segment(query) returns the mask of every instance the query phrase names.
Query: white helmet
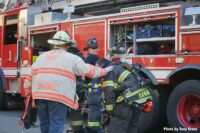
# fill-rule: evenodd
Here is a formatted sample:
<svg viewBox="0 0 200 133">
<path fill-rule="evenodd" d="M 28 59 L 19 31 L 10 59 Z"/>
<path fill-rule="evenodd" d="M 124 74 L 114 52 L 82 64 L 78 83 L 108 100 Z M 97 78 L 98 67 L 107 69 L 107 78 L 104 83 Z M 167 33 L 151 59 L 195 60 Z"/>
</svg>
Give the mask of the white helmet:
<svg viewBox="0 0 200 133">
<path fill-rule="evenodd" d="M 71 45 L 71 43 L 70 38 L 68 33 L 64 31 L 58 31 L 53 37 L 53 38 L 48 40 L 48 43 L 54 45 L 62 45 L 67 44 Z"/>
</svg>

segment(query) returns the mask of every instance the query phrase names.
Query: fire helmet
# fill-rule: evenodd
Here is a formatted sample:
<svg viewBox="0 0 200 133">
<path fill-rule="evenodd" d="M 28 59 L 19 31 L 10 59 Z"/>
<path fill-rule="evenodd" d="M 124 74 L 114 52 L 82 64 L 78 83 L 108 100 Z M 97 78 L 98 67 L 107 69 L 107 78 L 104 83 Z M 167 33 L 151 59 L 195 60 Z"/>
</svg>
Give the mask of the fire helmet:
<svg viewBox="0 0 200 133">
<path fill-rule="evenodd" d="M 108 67 L 109 65 L 110 63 L 111 65 L 111 61 L 108 60 L 104 58 L 99 59 L 96 63 L 96 65 L 97 65 L 102 68 Z"/>
<path fill-rule="evenodd" d="M 98 44 L 96 38 L 91 38 L 93 39 L 89 39 L 87 43 L 87 46 L 82 50 L 86 51 L 90 48 L 94 49 L 98 48 Z"/>
<path fill-rule="evenodd" d="M 48 43 L 52 45 L 62 45 L 66 44 L 71 45 L 72 44 L 70 40 L 69 34 L 67 32 L 63 31 L 58 31 L 53 37 L 53 38 L 48 40 Z"/>
</svg>

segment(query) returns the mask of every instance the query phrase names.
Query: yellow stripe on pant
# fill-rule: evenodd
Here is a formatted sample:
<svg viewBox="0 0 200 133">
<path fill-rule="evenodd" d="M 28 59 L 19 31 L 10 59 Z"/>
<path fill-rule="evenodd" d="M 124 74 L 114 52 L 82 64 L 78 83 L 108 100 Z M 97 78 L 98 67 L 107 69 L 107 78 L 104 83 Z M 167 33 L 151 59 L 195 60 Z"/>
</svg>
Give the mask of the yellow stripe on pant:
<svg viewBox="0 0 200 133">
<path fill-rule="evenodd" d="M 83 121 L 72 121 L 71 125 L 74 126 L 82 126 L 83 125 Z"/>
<path fill-rule="evenodd" d="M 100 127 L 100 122 L 88 122 L 88 126 L 91 127 Z"/>
</svg>

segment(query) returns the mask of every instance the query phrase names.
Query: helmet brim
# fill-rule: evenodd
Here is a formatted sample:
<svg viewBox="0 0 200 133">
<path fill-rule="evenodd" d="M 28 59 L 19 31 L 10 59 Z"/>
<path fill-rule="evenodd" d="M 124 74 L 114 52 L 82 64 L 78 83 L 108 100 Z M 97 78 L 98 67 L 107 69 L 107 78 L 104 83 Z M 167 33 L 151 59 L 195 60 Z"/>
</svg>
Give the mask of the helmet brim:
<svg viewBox="0 0 200 133">
<path fill-rule="evenodd" d="M 64 42 L 59 40 L 49 39 L 47 42 L 51 45 L 64 45 L 65 44 L 70 45 L 72 43 L 68 42 Z"/>
<path fill-rule="evenodd" d="M 83 48 L 83 51 L 87 51 L 88 49 L 88 47 Z"/>
<path fill-rule="evenodd" d="M 99 47 L 87 47 L 83 48 L 83 51 L 89 51 L 87 50 L 91 48 L 92 49 L 97 49 Z"/>
</svg>

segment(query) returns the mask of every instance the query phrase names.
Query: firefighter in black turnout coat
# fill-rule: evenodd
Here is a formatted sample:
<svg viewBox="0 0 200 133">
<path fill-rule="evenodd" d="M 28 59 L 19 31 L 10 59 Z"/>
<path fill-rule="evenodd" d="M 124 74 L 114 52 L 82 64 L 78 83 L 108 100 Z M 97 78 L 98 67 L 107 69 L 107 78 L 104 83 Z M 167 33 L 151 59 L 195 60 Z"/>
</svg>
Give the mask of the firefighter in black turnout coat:
<svg viewBox="0 0 200 133">
<path fill-rule="evenodd" d="M 137 125 L 139 120 L 142 113 L 142 111 L 139 106 L 147 101 L 152 99 L 150 93 L 147 88 L 141 87 L 143 88 L 137 87 L 139 83 L 137 76 L 134 72 L 127 69 L 122 65 L 120 64 L 115 64 L 105 59 L 99 59 L 96 64 L 97 66 L 102 67 L 113 66 L 113 71 L 109 72 L 104 78 L 103 76 L 103 89 L 105 96 L 105 106 L 106 110 L 109 115 L 110 119 L 109 126 L 109 132 L 112 133 L 137 133 Z"/>
<path fill-rule="evenodd" d="M 70 122 L 71 126 L 70 128 L 72 129 L 68 129 L 67 132 L 68 133 L 72 133 L 70 132 L 77 133 L 84 133 L 85 131 L 83 127 L 83 116 L 81 111 L 81 106 L 76 110 L 71 110 L 71 112 L 69 114 Z M 76 77 L 77 82 L 76 89 L 77 87 L 77 92 L 76 92 L 79 98 L 79 105 L 81 105 L 84 101 L 84 92 L 86 88 L 87 90 L 87 86 L 85 86 L 84 80 L 79 76 Z M 84 60 L 85 60 L 81 52 L 80 51 L 77 47 L 76 41 L 74 41 L 72 46 L 68 48 L 68 50 L 67 51 L 82 58 Z"/>
<path fill-rule="evenodd" d="M 101 126 L 101 113 L 102 105 L 101 107 L 102 99 L 101 93 L 102 89 L 101 85 L 100 80 L 99 78 L 91 79 L 86 78 L 86 81 L 88 85 L 87 96 L 88 105 L 89 109 L 88 116 L 88 126 L 86 129 L 87 133 L 103 133 L 103 130 Z M 95 65 L 96 61 L 99 59 L 98 54 L 98 44 L 96 38 L 92 38 L 88 40 L 87 45 L 83 50 L 88 52 L 88 55 L 86 59 L 85 60 L 86 63 L 90 64 Z"/>
</svg>

